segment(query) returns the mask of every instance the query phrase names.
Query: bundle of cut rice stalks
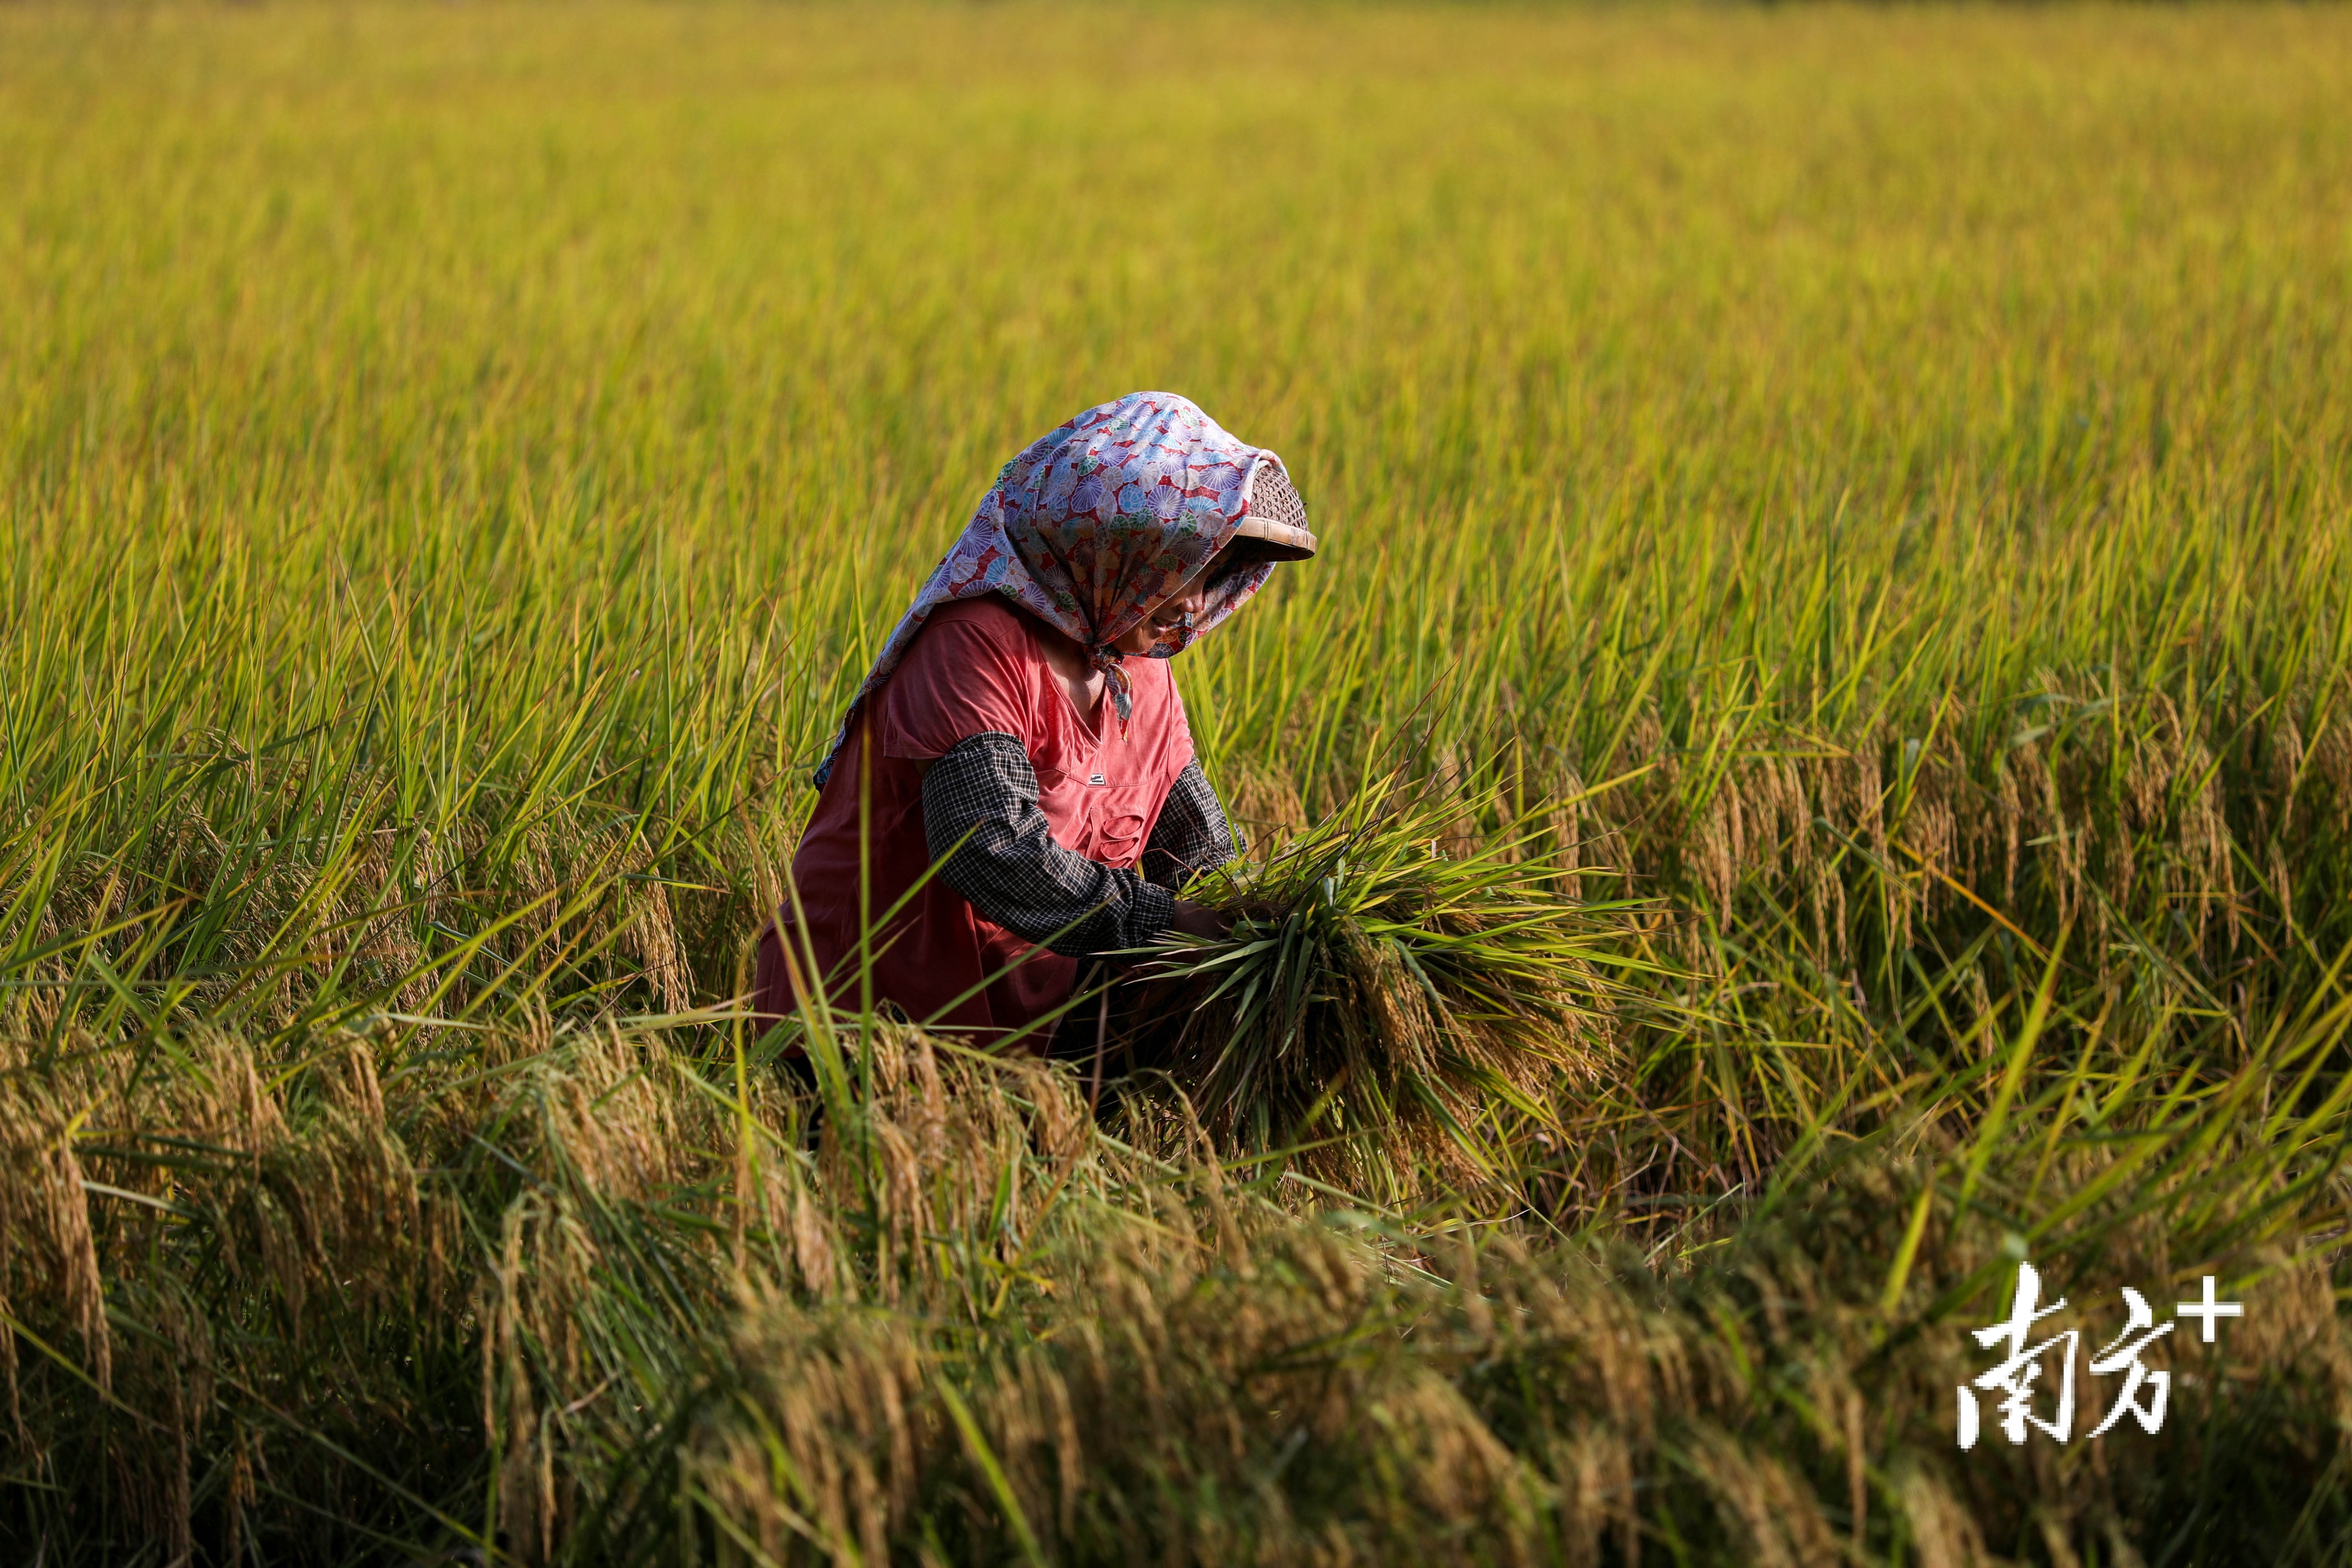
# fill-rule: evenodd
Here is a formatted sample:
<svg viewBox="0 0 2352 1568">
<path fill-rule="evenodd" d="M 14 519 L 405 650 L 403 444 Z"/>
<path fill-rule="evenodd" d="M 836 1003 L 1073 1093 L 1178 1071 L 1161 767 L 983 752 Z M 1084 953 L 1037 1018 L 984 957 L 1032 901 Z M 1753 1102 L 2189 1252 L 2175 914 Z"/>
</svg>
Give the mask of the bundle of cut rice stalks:
<svg viewBox="0 0 2352 1568">
<path fill-rule="evenodd" d="M 1396 1194 L 1420 1185 L 1412 1173 L 1432 1162 L 1454 1178 L 1499 1174 L 1515 1134 L 1553 1121 L 1557 1096 L 1594 1084 L 1616 1054 L 1612 984 L 1603 976 L 1633 963 L 1610 943 L 1611 914 L 1626 907 L 1579 902 L 1562 874 L 1507 838 L 1465 849 L 1460 797 L 1412 800 L 1385 786 L 1369 789 L 1339 816 L 1285 842 L 1262 862 L 1242 862 L 1195 881 L 1186 894 L 1224 910 L 1234 922 L 1223 939 L 1163 938 L 1121 986 L 1119 1037 L 1136 1066 L 1160 1068 L 1188 1097 L 1220 1147 L 1246 1151 L 1316 1148 L 1307 1166 Z"/>
</svg>

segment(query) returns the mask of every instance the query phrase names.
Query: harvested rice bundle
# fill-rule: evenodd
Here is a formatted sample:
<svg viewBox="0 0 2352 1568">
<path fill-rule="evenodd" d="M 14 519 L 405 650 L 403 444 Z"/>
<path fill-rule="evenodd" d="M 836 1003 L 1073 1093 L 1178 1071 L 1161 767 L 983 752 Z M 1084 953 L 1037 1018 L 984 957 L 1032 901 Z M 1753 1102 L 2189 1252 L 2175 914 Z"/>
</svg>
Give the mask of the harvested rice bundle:
<svg viewBox="0 0 2352 1568">
<path fill-rule="evenodd" d="M 1623 963 L 1602 945 L 1601 914 L 1622 906 L 1581 903 L 1566 894 L 1552 867 L 1515 858 L 1507 842 L 1448 855 L 1464 807 L 1459 798 L 1390 804 L 1386 788 L 1365 791 L 1342 815 L 1286 843 L 1263 863 L 1244 862 L 1199 880 L 1187 891 L 1235 918 L 1223 939 L 1166 937 L 1123 988 L 1124 1040 L 1139 1063 L 1161 1068 L 1191 1097 L 1208 1132 L 1223 1145 L 1265 1150 L 1318 1142 L 1339 1152 L 1315 1163 L 1364 1178 L 1431 1159 L 1459 1173 L 1492 1173 L 1497 1119 L 1549 1121 L 1555 1093 L 1595 1083 L 1614 1046 L 1605 968 Z"/>
</svg>

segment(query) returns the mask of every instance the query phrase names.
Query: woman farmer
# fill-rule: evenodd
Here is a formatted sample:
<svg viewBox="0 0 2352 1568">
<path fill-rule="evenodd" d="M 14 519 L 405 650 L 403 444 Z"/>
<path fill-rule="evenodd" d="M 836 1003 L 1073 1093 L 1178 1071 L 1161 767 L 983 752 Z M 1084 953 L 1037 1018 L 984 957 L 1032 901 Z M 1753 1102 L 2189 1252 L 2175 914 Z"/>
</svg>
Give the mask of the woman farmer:
<svg viewBox="0 0 2352 1568">
<path fill-rule="evenodd" d="M 1311 556 L 1316 543 L 1278 458 L 1232 437 L 1186 398 L 1139 392 L 1087 411 L 1036 441 L 1006 466 L 958 542 L 920 590 L 858 690 L 816 778 L 821 795 L 791 869 L 797 895 L 761 938 L 757 972 L 758 1010 L 780 1016 L 796 1005 L 812 958 L 835 1006 L 859 1003 L 861 963 L 870 962 L 871 996 L 894 1003 L 914 1019 L 990 1044 L 1024 1033 L 1041 1048 L 1087 955 L 1139 946 L 1167 930 L 1213 935 L 1220 918 L 1173 892 L 1192 873 L 1222 865 L 1235 853 L 1223 811 L 1199 764 L 1167 661 L 1230 615 L 1264 584 L 1276 562 Z M 862 906 L 878 924 L 861 955 Z"/>
</svg>

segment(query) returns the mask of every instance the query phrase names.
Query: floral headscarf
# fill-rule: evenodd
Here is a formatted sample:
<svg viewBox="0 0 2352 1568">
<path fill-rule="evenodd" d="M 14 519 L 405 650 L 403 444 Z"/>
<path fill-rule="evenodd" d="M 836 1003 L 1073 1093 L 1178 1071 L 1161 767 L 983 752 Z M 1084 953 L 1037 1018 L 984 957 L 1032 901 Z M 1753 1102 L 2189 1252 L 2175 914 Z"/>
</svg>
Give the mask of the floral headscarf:
<svg viewBox="0 0 2352 1568">
<path fill-rule="evenodd" d="M 1034 442 L 1003 468 L 953 547 L 922 586 L 856 692 L 814 780 L 822 787 L 863 703 L 887 682 L 936 605 L 998 593 L 1080 643 L 1106 679 L 1121 726 L 1131 715 L 1130 687 L 1116 643 L 1217 553 L 1248 512 L 1251 488 L 1262 464 L 1281 467 L 1279 458 L 1230 436 L 1188 399 L 1166 393 L 1139 392 L 1089 409 Z M 1264 584 L 1275 563 L 1260 561 L 1219 576 L 1203 614 L 1179 626 L 1150 649 L 1150 658 L 1170 658 L 1223 619 Z"/>
</svg>

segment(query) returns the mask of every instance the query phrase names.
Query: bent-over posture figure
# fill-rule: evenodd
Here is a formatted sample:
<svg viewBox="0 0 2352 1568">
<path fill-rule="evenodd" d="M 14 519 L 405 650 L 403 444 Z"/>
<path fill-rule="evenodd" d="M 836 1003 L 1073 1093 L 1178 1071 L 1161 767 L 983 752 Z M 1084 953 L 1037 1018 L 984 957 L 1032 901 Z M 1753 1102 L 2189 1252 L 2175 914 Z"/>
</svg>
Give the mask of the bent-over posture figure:
<svg viewBox="0 0 2352 1568">
<path fill-rule="evenodd" d="M 1316 542 L 1278 458 L 1237 441 L 1183 397 L 1140 392 L 1087 411 L 1033 444 L 1005 468 L 954 547 L 928 580 L 866 679 L 817 776 L 822 794 L 793 865 L 803 930 L 789 901 L 760 942 L 756 1005 L 769 1016 L 789 1013 L 810 949 L 835 1006 L 858 1005 L 862 903 L 877 922 L 944 857 L 940 871 L 871 936 L 871 993 L 916 1018 L 992 1044 L 1066 1004 L 1086 955 L 1139 945 L 1169 928 L 1206 935 L 1220 929 L 1214 913 L 1174 896 L 1187 876 L 1223 864 L 1235 851 L 1222 806 L 1199 765 L 1168 660 L 1234 611 L 1264 584 L 1277 562 L 1311 556 Z"/>
</svg>

